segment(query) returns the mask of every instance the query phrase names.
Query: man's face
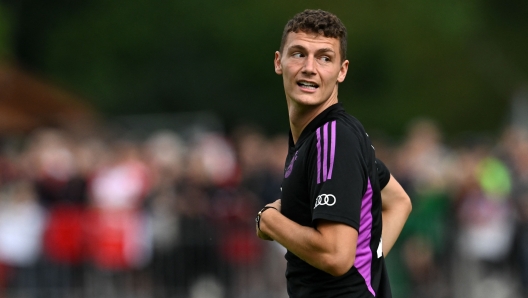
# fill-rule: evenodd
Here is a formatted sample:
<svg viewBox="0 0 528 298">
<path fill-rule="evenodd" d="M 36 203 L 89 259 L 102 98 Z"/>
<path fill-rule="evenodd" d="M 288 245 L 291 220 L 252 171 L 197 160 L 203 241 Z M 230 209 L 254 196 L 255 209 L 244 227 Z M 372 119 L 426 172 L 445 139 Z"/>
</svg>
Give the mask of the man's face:
<svg viewBox="0 0 528 298">
<path fill-rule="evenodd" d="M 299 32 L 290 32 L 284 45 L 282 53 L 276 52 L 274 61 L 276 73 L 283 76 L 283 80 L 287 101 L 291 104 L 295 104 L 303 106 L 314 106 L 327 103 L 332 104 L 337 102 L 337 85 L 345 79 L 348 68 L 349 61 L 341 62 L 340 51 L 340 43 L 338 39 L 325 37 L 319 34 Z"/>
</svg>

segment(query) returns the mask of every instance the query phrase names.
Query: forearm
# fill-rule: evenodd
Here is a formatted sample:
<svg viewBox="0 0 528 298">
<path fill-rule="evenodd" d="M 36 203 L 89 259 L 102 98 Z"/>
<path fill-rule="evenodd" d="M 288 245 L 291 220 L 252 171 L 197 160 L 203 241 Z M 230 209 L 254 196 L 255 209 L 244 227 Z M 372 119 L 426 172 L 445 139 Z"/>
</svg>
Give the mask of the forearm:
<svg viewBox="0 0 528 298">
<path fill-rule="evenodd" d="M 275 210 L 266 210 L 267 214 L 261 218 L 260 229 L 267 235 L 282 245 L 287 249 L 298 257 L 314 267 L 333 275 L 341 275 L 348 271 L 353 264 L 354 260 L 354 256 L 350 257 L 351 252 L 349 247 L 354 246 L 353 250 L 355 255 L 355 243 L 347 243 L 355 238 L 333 233 L 326 232 L 327 227 L 323 224 L 319 226 L 325 233 L 317 229 L 310 227 L 302 226 L 290 220 Z M 339 235 L 346 241 L 338 241 Z M 335 231 L 338 231 L 344 227 L 338 227 Z"/>
<path fill-rule="evenodd" d="M 408 216 L 408 212 L 405 210 L 386 210 L 382 212 L 383 230 L 382 228 L 383 250 L 383 255 L 386 257 L 396 242 L 403 228 Z"/>
<path fill-rule="evenodd" d="M 383 252 L 384 256 L 387 256 L 397 240 L 405 224 L 412 209 L 411 201 L 409 197 L 398 182 L 391 176 L 389 182 L 381 192 L 382 198 L 382 221 L 383 227 L 382 231 L 383 247 Z"/>
<path fill-rule="evenodd" d="M 267 210 L 265 216 L 262 217 L 260 224 L 260 228 L 262 232 L 285 247 L 287 249 L 306 262 L 315 267 L 322 270 L 320 262 L 321 260 L 320 254 L 324 253 L 322 249 L 313 244 L 318 242 L 316 238 L 321 237 L 320 233 L 314 228 L 302 226 L 290 220 L 275 210 Z"/>
</svg>

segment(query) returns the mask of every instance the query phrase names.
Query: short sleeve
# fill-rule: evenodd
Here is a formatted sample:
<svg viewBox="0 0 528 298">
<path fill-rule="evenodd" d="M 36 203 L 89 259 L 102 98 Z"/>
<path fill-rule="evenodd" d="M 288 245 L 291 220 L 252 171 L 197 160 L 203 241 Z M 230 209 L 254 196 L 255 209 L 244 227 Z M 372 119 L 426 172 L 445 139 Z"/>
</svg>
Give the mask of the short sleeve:
<svg viewBox="0 0 528 298">
<path fill-rule="evenodd" d="M 317 129 L 310 161 L 311 184 L 310 199 L 312 211 L 312 221 L 319 219 L 324 219 L 343 223 L 359 230 L 360 214 L 362 198 L 367 188 L 368 179 L 367 170 L 361 148 L 364 141 L 349 128 L 337 121 L 330 121 Z"/>
<path fill-rule="evenodd" d="M 383 189 L 388 183 L 390 179 L 391 174 L 389 170 L 386 166 L 381 160 L 376 158 L 376 165 L 377 169 L 378 179 L 380 185 L 380 189 Z"/>
</svg>

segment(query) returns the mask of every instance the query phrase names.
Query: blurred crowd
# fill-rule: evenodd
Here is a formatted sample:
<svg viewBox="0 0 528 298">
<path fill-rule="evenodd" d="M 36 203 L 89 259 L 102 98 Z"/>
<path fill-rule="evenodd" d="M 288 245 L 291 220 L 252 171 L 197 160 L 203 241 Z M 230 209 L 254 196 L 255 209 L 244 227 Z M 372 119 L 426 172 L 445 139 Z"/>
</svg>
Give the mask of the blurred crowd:
<svg viewBox="0 0 528 298">
<path fill-rule="evenodd" d="M 460 136 L 448 143 L 444 140 L 441 130 L 432 120 L 420 119 L 411 123 L 404 139 L 395 146 L 381 138 L 378 142 L 378 156 L 388 164 L 391 171 L 410 195 L 413 205 L 413 210 L 398 242 L 387 259 L 390 267 L 391 283 L 395 297 L 464 298 L 503 298 L 528 297 L 528 166 L 528 132 L 527 128 L 508 126 L 497 136 L 470 134 Z"/>
<path fill-rule="evenodd" d="M 0 297 L 201 297 L 270 297 L 270 288 L 283 292 L 283 249 L 276 244 L 263 243 L 255 235 L 254 219 L 257 211 L 265 204 L 279 198 L 284 159 L 287 151 L 287 138 L 283 135 L 268 137 L 255 128 L 241 127 L 228 136 L 215 132 L 202 132 L 184 137 L 173 131 L 158 131 L 142 139 L 126 137 L 77 137 L 65 131 L 54 129 L 41 129 L 19 142 L 4 141 L 0 161 Z M 278 259 L 271 262 L 265 260 L 268 256 Z M 265 261 L 271 265 L 262 270 Z"/>
<path fill-rule="evenodd" d="M 205 298 L 286 297 L 284 248 L 274 242 L 261 241 L 255 235 L 254 217 L 262 206 L 279 198 L 288 143 L 287 134 L 269 136 L 254 126 L 241 126 L 228 133 L 201 131 L 187 136 L 170 130 L 156 131 L 143 138 L 80 136 L 58 129 L 41 129 L 21 139 L 0 142 L 0 297 L 166 297 Z M 413 202 L 413 211 L 398 242 L 387 258 L 394 298 L 474 298 L 528 297 L 528 258 L 528 129 L 507 126 L 498 137 L 468 135 L 447 143 L 435 122 L 423 119 L 412 122 L 405 136 L 398 142 L 372 133 L 377 154 L 408 192 Z"/>
</svg>

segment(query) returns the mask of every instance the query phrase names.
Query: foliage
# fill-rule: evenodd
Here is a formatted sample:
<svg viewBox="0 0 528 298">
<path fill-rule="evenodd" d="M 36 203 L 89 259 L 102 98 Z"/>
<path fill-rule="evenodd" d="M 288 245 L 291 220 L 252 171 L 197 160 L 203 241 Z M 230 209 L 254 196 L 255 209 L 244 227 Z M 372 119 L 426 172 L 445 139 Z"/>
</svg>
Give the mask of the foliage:
<svg viewBox="0 0 528 298">
<path fill-rule="evenodd" d="M 10 33 L 11 28 L 10 27 L 10 21 L 9 23 L 10 18 L 7 11 L 4 7 L 0 5 L 0 62 L 1 62 L 9 57 L 11 47 L 10 42 L 11 42 Z"/>
<path fill-rule="evenodd" d="M 201 110 L 215 111 L 232 124 L 238 121 L 253 121 L 273 131 L 287 129 L 287 116 L 281 80 L 273 71 L 272 60 L 285 23 L 293 14 L 306 8 L 322 8 L 336 13 L 349 29 L 349 58 L 351 65 L 347 79 L 340 87 L 340 99 L 351 113 L 357 116 L 369 130 L 381 130 L 396 135 L 403 132 L 408 121 L 415 117 L 424 116 L 436 119 L 449 134 L 467 130 L 486 131 L 497 129 L 504 121 L 508 111 L 510 95 L 526 81 L 528 59 L 523 50 L 527 48 L 528 4 L 522 0 L 415 1 L 339 1 L 322 3 L 315 1 L 252 1 L 232 0 L 222 1 L 200 0 L 194 1 L 136 0 L 50 1 L 45 5 L 36 0 L 26 0 L 15 4 L 19 31 L 16 38 L 18 59 L 88 98 L 108 115 Z"/>
</svg>

